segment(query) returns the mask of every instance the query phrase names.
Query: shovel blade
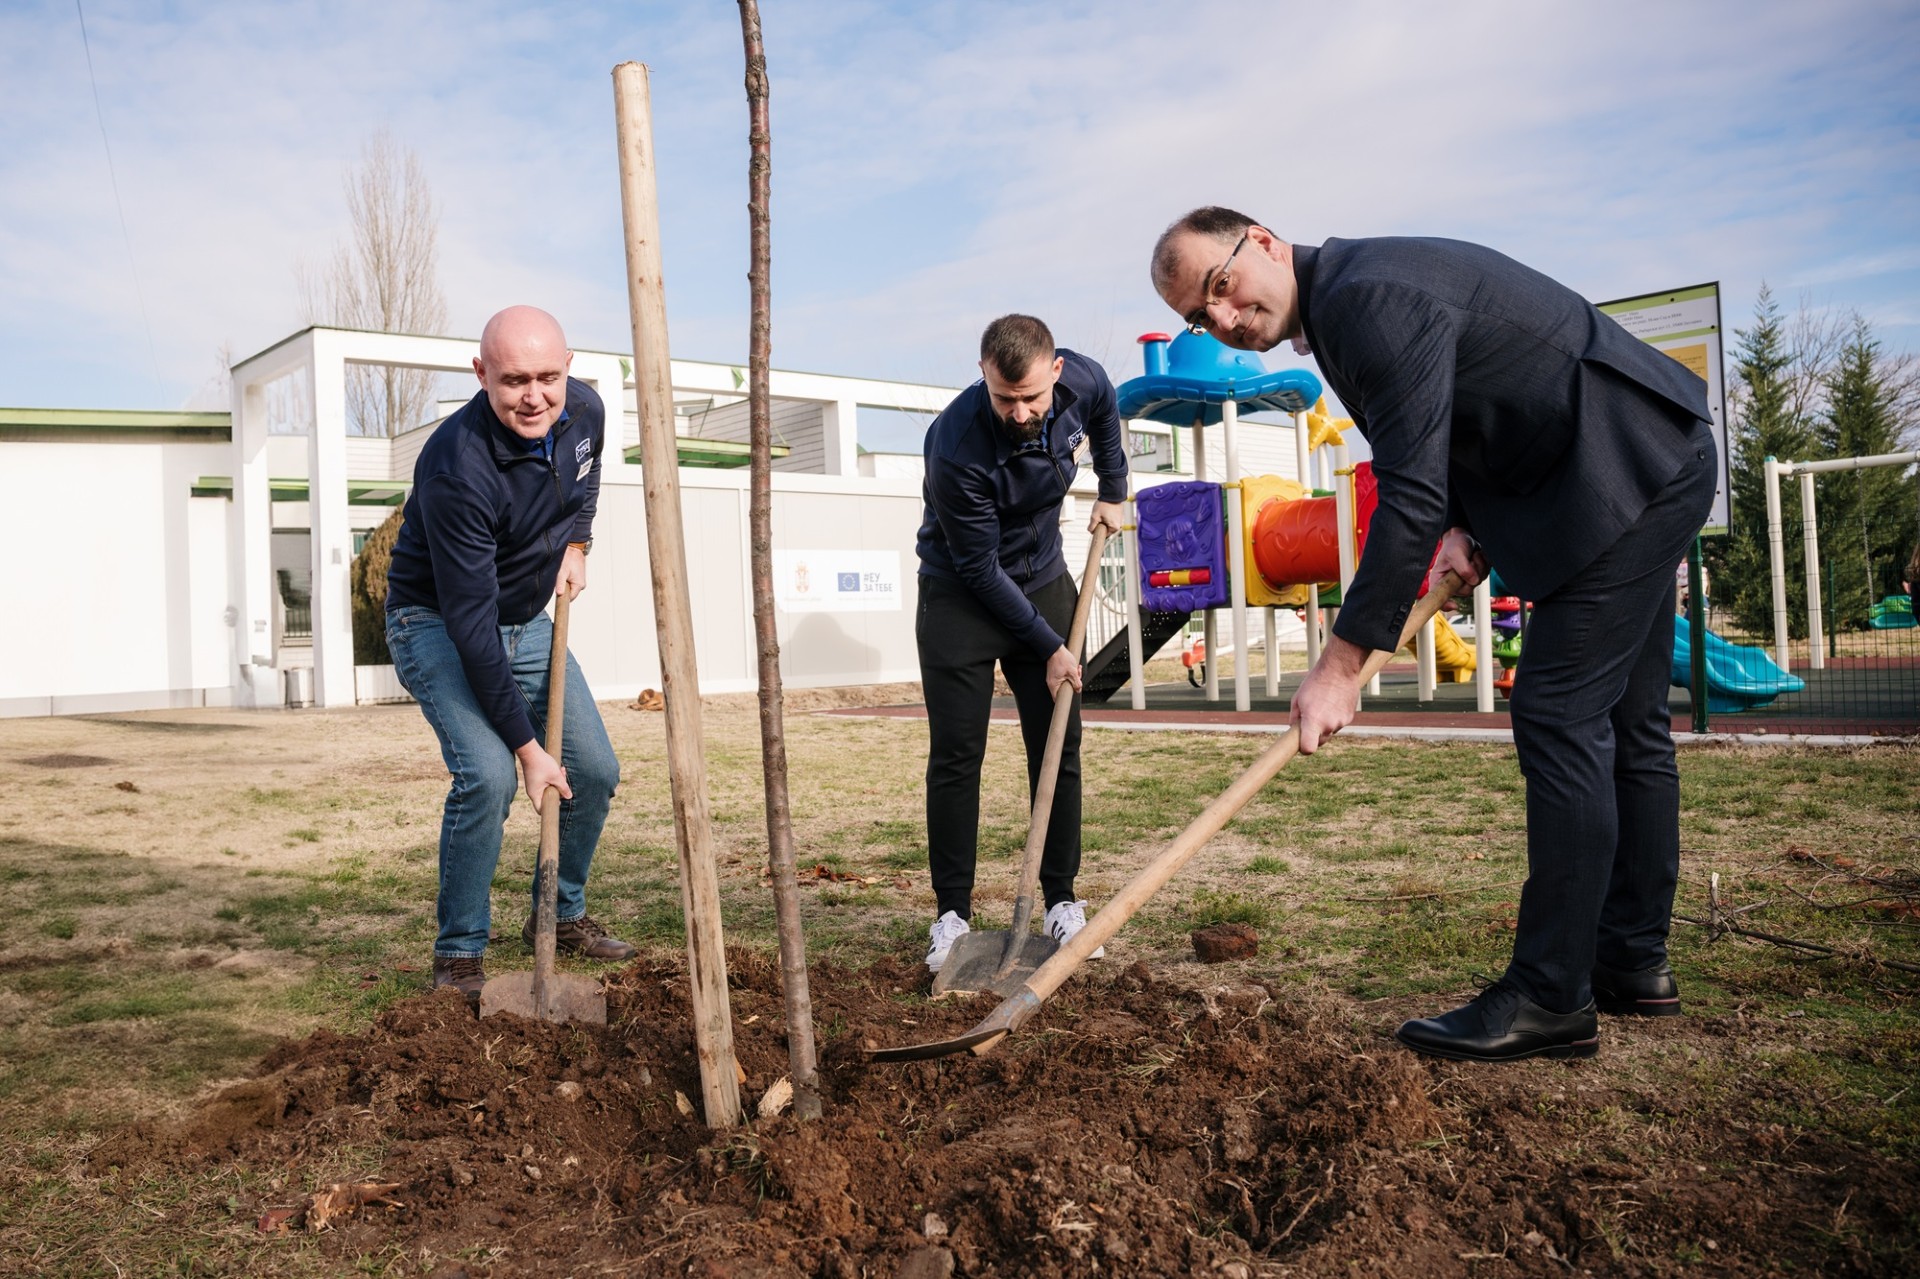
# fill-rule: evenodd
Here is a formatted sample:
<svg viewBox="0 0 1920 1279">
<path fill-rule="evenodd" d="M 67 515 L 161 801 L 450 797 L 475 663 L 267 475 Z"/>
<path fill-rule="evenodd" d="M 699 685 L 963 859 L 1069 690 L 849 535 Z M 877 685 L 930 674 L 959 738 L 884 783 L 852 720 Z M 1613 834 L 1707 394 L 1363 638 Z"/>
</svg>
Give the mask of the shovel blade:
<svg viewBox="0 0 1920 1279">
<path fill-rule="evenodd" d="M 1004 1038 L 1008 1032 L 1002 1028 L 977 1028 L 953 1039 L 930 1043 L 889 1048 L 868 1049 L 867 1057 L 876 1062 L 899 1062 L 928 1060 L 964 1052 L 989 1041 Z"/>
<path fill-rule="evenodd" d="M 996 978 L 1006 954 L 1009 932 L 1003 930 L 967 933 L 955 944 L 932 985 L 932 994 L 937 997 L 945 994 L 989 992 L 1004 998 L 1019 990 L 1040 966 L 1058 950 L 1058 943 L 1047 935 L 1029 933 L 1022 938 L 1013 964 L 1004 976 Z"/>
<path fill-rule="evenodd" d="M 533 992 L 533 975 L 531 971 L 521 971 L 489 979 L 481 989 L 480 1014 L 482 1018 L 501 1013 L 509 1013 L 532 1019 L 560 1023 L 606 1024 L 607 1018 L 606 997 L 601 984 L 593 978 L 555 973 L 549 979 L 547 985 L 547 1009 L 536 1008 Z"/>
</svg>

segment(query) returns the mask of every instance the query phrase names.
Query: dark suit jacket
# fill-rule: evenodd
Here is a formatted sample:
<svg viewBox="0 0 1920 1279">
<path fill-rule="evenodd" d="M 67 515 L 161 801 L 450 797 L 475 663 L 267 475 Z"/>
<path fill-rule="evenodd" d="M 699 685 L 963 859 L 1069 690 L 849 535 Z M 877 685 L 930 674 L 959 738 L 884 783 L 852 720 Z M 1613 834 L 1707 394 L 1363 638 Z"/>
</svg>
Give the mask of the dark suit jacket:
<svg viewBox="0 0 1920 1279">
<path fill-rule="evenodd" d="M 1507 584 L 1527 598 L 1540 599 L 1572 578 L 1628 529 L 1687 459 L 1693 424 L 1710 419 L 1705 384 L 1676 361 L 1638 340 L 1571 290 L 1497 252 L 1464 242 L 1426 238 L 1379 238 L 1293 248 L 1303 329 L 1321 369 L 1372 448 L 1380 502 L 1335 631 L 1368 649 L 1392 650 L 1440 534 L 1455 524 L 1471 530 Z"/>
</svg>

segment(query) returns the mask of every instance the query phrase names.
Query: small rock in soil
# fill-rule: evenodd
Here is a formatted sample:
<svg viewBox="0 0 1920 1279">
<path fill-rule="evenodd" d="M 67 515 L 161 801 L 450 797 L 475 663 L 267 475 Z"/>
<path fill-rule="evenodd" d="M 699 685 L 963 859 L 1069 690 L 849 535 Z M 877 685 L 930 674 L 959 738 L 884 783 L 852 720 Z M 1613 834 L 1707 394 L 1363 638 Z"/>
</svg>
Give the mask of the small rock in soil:
<svg viewBox="0 0 1920 1279">
<path fill-rule="evenodd" d="M 955 1257 L 947 1248 L 930 1246 L 916 1249 L 904 1258 L 897 1273 L 898 1279 L 950 1279 L 955 1269 Z"/>
<path fill-rule="evenodd" d="M 1193 931 L 1190 937 L 1197 956 L 1202 962 L 1213 964 L 1254 957 L 1258 950 L 1258 934 L 1248 925 L 1236 923 L 1221 923 Z"/>
<path fill-rule="evenodd" d="M 561 1101 L 576 1101 L 581 1095 L 582 1089 L 579 1083 L 571 1081 L 564 1081 L 555 1088 L 555 1094 Z"/>
</svg>

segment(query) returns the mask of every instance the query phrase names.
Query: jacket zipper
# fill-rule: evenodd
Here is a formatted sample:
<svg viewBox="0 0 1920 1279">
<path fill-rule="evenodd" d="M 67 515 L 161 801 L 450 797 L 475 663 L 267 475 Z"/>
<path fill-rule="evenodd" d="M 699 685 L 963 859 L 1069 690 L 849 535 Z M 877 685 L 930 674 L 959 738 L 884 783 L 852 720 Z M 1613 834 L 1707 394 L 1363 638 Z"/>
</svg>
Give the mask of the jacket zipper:
<svg viewBox="0 0 1920 1279">
<path fill-rule="evenodd" d="M 556 518 L 564 509 L 564 500 L 557 462 L 559 443 L 557 438 L 549 436 L 549 454 L 546 459 L 553 482 L 556 501 Z M 543 536 L 549 555 L 552 551 L 552 533 L 549 529 Z"/>
</svg>

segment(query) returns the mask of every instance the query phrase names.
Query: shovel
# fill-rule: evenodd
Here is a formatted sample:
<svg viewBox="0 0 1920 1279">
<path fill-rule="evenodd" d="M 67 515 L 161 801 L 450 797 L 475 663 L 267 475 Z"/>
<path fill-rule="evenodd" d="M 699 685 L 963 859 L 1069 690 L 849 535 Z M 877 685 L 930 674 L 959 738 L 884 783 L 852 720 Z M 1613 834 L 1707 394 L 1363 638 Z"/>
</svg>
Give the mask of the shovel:
<svg viewBox="0 0 1920 1279">
<path fill-rule="evenodd" d="M 1107 904 L 1072 941 L 1063 946 L 973 1028 L 956 1038 L 924 1044 L 872 1050 L 867 1054 L 873 1061 L 911 1061 L 935 1058 L 969 1050 L 982 1056 L 1033 1017 L 1042 1004 L 1093 951 L 1106 943 L 1161 888 L 1298 753 L 1298 733 L 1290 726 L 1249 768 Z M 1437 613 L 1444 601 L 1465 589 L 1459 576 L 1447 572 L 1413 608 L 1395 650 L 1410 641 L 1426 621 Z M 1394 653 L 1377 651 L 1369 655 L 1359 681 L 1365 684 L 1386 665 Z"/>
<path fill-rule="evenodd" d="M 1011 923 L 1006 931 L 971 932 L 959 938 L 932 984 L 932 995 L 989 991 L 1004 996 L 1012 994 L 1058 950 L 1058 943 L 1049 936 L 1030 932 L 1043 847 L 1046 839 L 1074 693 L 1072 681 L 1062 681 L 1055 693 L 1053 711 L 1034 798 Z M 1107 533 L 1103 524 L 1094 531 L 1067 642 L 1068 651 L 1079 660 Z"/>
<path fill-rule="evenodd" d="M 554 1023 L 572 1022 L 606 1024 L 606 998 L 600 983 L 593 978 L 555 972 L 558 856 L 561 797 L 558 787 L 548 786 L 541 801 L 541 833 L 536 871 L 536 892 L 534 966 L 531 972 L 509 973 L 486 981 L 480 995 L 480 1017 L 509 1013 Z M 544 746 L 555 759 L 561 759 L 567 660 L 568 598 L 564 590 L 556 595 L 548 691 L 549 704 Z"/>
</svg>

